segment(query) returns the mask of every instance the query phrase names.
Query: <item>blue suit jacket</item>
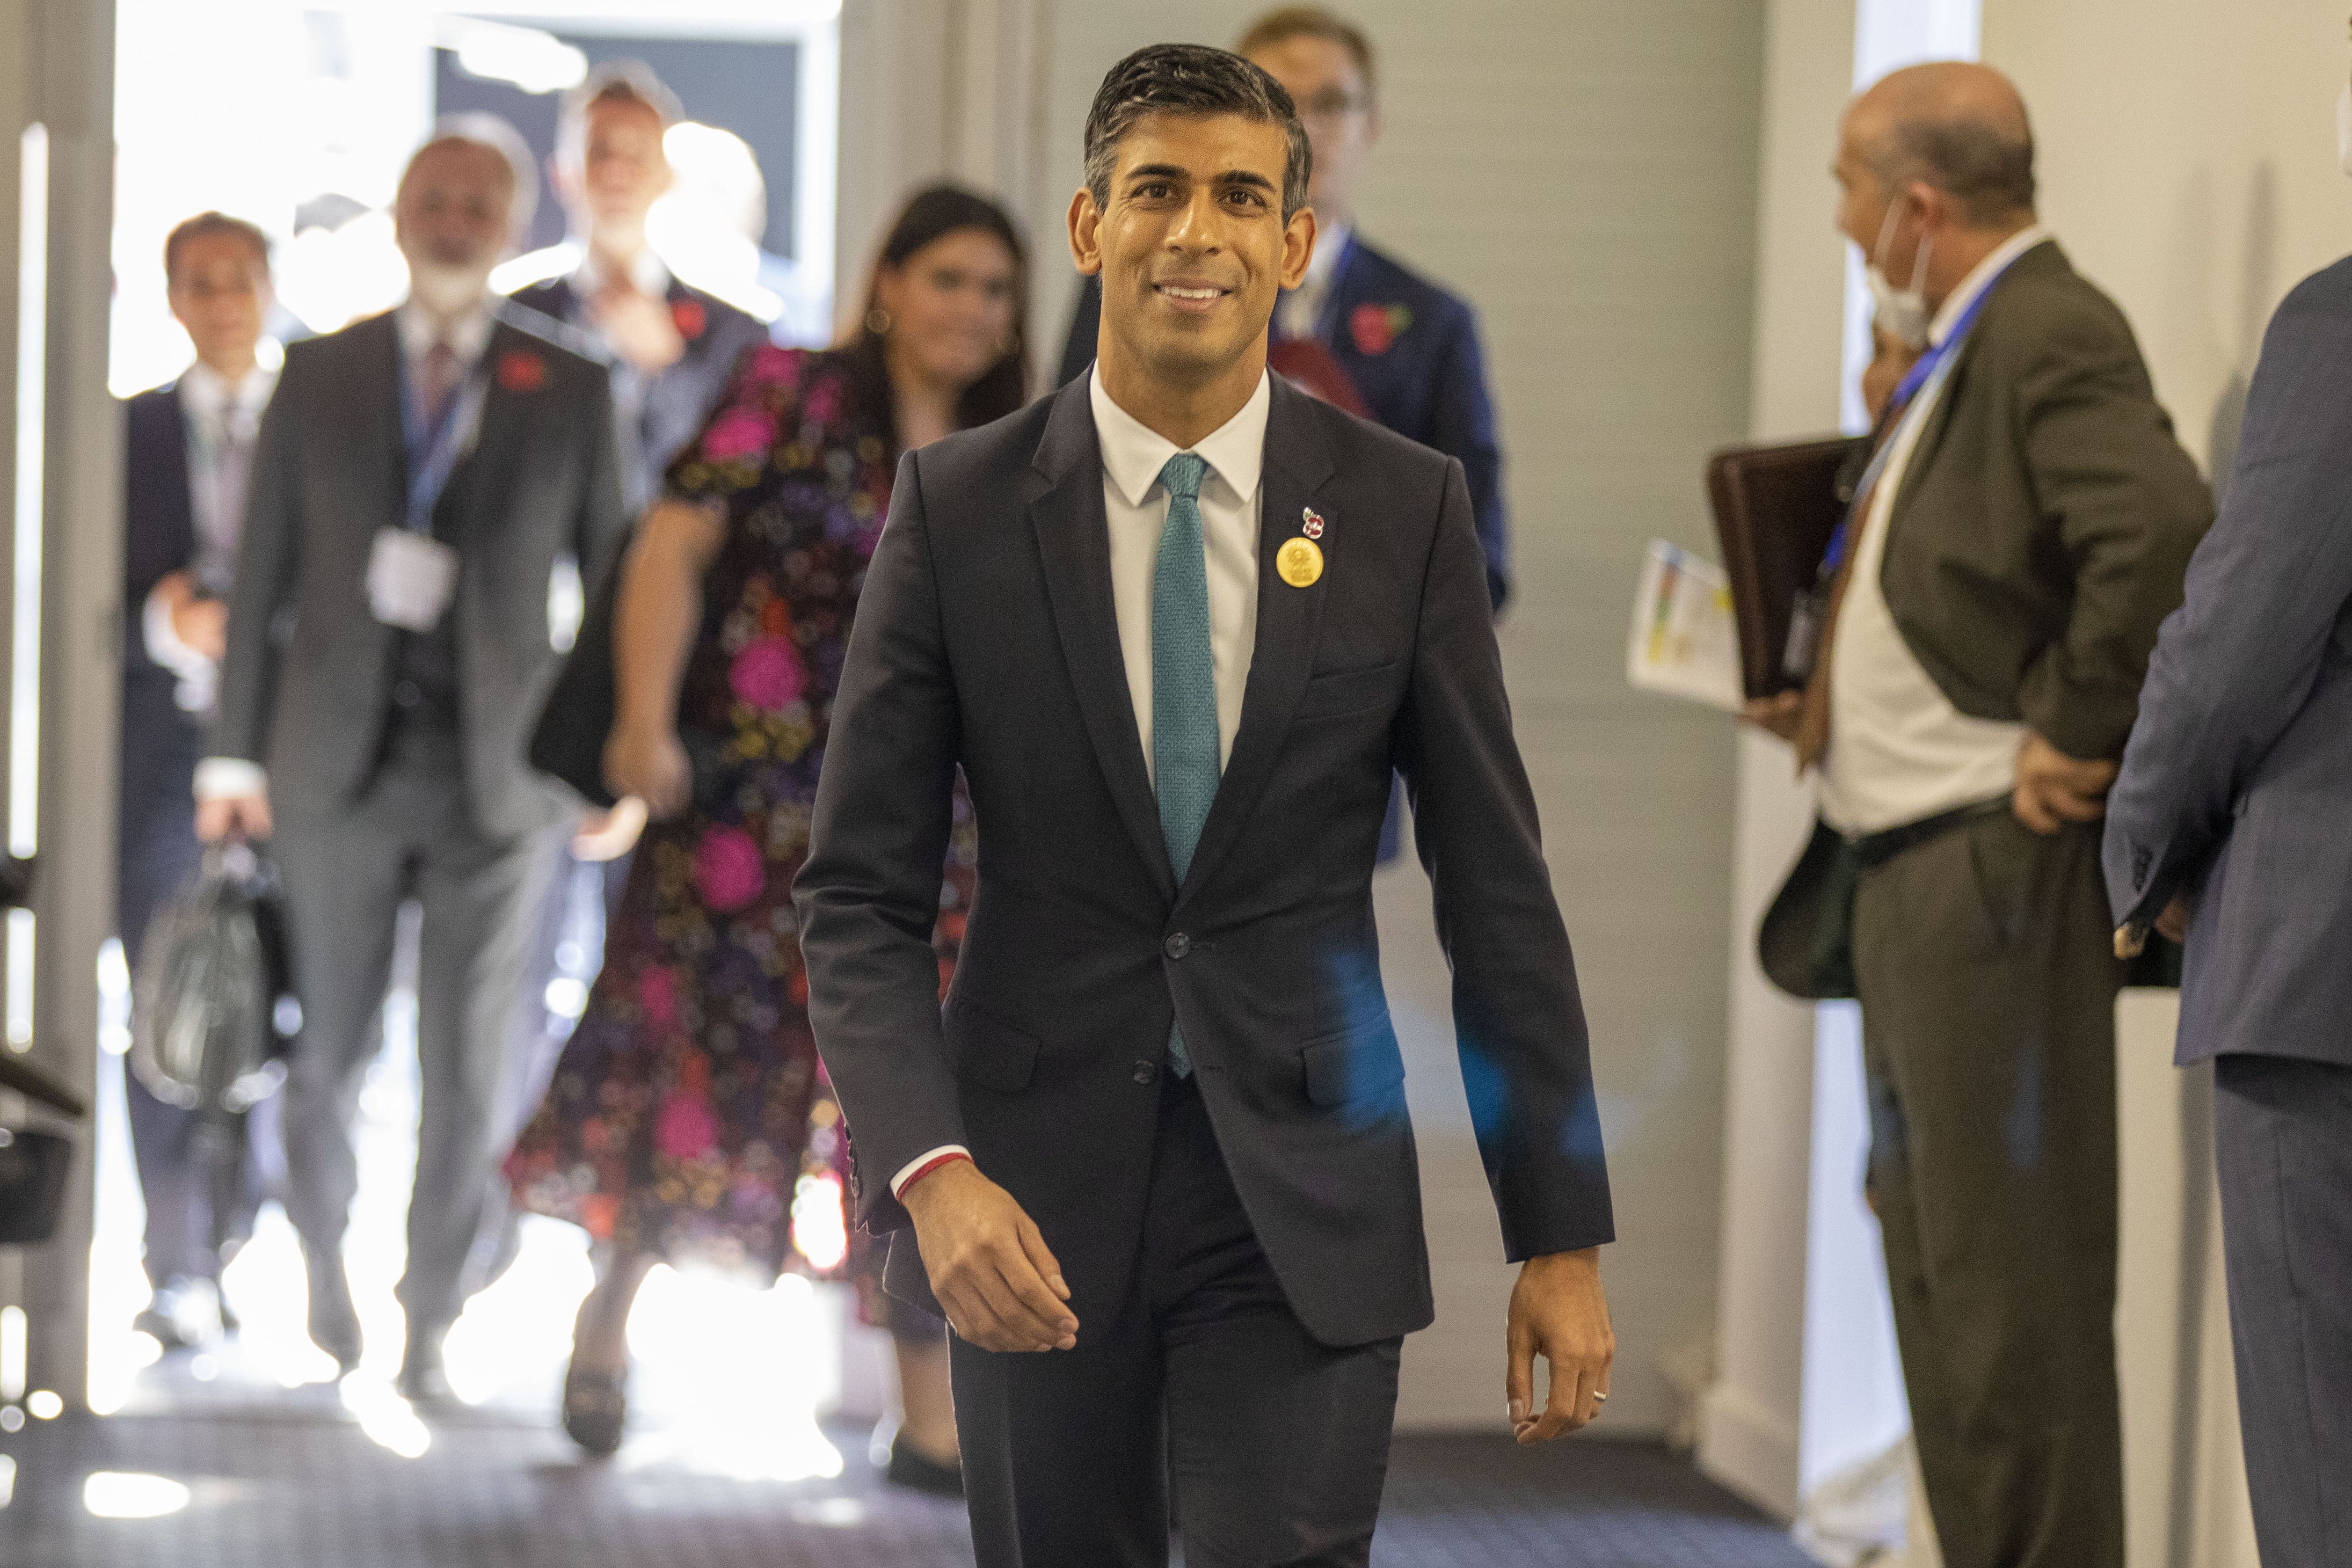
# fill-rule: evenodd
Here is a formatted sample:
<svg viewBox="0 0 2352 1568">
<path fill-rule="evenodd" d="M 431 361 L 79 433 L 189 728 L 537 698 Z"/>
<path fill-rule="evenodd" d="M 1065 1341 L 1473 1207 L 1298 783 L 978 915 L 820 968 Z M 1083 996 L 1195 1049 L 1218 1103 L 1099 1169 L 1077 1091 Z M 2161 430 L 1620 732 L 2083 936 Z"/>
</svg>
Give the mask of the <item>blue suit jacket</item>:
<svg viewBox="0 0 2352 1568">
<path fill-rule="evenodd" d="M 2235 466 L 2218 520 L 2190 561 L 2185 603 L 2165 622 L 2108 812 L 2104 862 L 2118 921 L 2149 922 L 2181 888 L 2197 894 L 2185 956 L 2178 1058 L 2183 1064 L 2230 1052 L 2297 1057 L 2352 1066 L 2352 258 L 2306 278 L 2272 319 L 2250 393 Z"/>
<path fill-rule="evenodd" d="M 203 749 L 203 720 L 177 707 L 177 677 L 148 656 L 142 615 L 146 600 L 162 578 L 190 566 L 196 552 L 184 413 L 176 382 L 133 396 L 124 404 L 124 537 L 122 710 L 120 740 L 126 794 L 169 796 L 185 803 L 188 779 Z"/>
<path fill-rule="evenodd" d="M 1507 525 L 1501 484 L 1501 454 L 1475 316 L 1469 305 L 1354 235 L 1326 307 L 1321 341 L 1349 376 L 1379 424 L 1463 463 L 1492 603 L 1499 612 L 1510 590 Z M 1089 277 L 1080 293 L 1057 384 L 1066 384 L 1084 372 L 1095 358 L 1100 311 L 1099 281 Z M 1356 325 L 1368 312 L 1380 314 L 1386 329 Z"/>
<path fill-rule="evenodd" d="M 682 359 L 650 380 L 634 421 L 615 406 L 621 428 L 624 501 L 631 519 L 661 494 L 669 462 L 698 433 L 731 381 L 735 366 L 748 348 L 769 340 L 765 324 L 710 294 L 672 278 L 667 296 L 674 310 L 684 312 L 680 328 L 699 327 L 688 335 Z M 590 324 L 569 276 L 522 287 L 510 297 L 515 302 L 563 324 L 574 334 L 558 339 L 565 346 L 610 368 L 614 359 L 601 335 Z"/>
</svg>

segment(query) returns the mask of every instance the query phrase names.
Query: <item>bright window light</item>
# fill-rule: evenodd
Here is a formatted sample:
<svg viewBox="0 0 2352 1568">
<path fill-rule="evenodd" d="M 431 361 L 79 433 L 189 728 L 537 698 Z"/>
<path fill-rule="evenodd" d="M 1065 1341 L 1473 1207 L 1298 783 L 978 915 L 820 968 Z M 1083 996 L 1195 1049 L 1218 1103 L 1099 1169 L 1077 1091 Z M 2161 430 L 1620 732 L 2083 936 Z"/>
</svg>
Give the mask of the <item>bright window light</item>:
<svg viewBox="0 0 2352 1568">
<path fill-rule="evenodd" d="M 84 1482 L 83 1500 L 85 1510 L 96 1518 L 134 1520 L 160 1518 L 185 1509 L 193 1494 L 185 1485 L 160 1476 L 141 1473 L 100 1471 L 90 1474 Z"/>
<path fill-rule="evenodd" d="M 60 1396 L 51 1390 L 40 1390 L 33 1393 L 26 1400 L 26 1408 L 35 1418 L 45 1421 L 57 1419 L 63 1412 L 63 1401 Z"/>
<path fill-rule="evenodd" d="M 21 1306 L 0 1307 L 0 1402 L 12 1403 L 23 1397 L 26 1388 L 27 1359 L 27 1317 Z"/>
</svg>

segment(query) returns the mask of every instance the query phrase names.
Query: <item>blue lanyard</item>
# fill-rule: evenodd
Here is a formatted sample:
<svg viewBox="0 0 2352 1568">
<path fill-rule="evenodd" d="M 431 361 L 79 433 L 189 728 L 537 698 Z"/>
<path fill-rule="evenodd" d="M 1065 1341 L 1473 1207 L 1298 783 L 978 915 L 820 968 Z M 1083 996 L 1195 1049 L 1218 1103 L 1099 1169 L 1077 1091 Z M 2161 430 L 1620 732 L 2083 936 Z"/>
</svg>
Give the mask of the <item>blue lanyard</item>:
<svg viewBox="0 0 2352 1568">
<path fill-rule="evenodd" d="M 428 427 L 420 407 L 404 349 L 397 355 L 404 434 L 408 466 L 408 496 L 404 527 L 415 532 L 430 534 L 434 509 L 478 420 L 487 392 L 487 379 L 481 371 L 488 351 L 486 342 L 483 353 Z"/>
<path fill-rule="evenodd" d="M 1855 486 L 1853 497 L 1831 540 L 1821 567 L 1821 581 L 1826 584 L 1843 568 L 1857 509 L 1867 502 L 1891 458 L 1901 424 L 1922 389 L 1943 370 L 1948 358 L 1964 341 L 1995 286 L 2017 258 L 2012 257 L 1979 289 L 1940 342 L 1932 345 L 1901 379 L 1890 398 L 1883 424 L 1885 433 Z"/>
</svg>

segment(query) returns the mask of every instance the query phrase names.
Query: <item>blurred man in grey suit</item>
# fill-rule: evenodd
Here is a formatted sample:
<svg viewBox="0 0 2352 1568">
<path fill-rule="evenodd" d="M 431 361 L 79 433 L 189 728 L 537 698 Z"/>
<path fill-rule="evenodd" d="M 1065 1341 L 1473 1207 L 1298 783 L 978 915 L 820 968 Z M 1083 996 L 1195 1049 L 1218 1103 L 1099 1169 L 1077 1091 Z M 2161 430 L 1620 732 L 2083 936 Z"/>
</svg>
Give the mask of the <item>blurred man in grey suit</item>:
<svg viewBox="0 0 2352 1568">
<path fill-rule="evenodd" d="M 524 739 L 556 667 L 546 615 L 551 572 L 567 553 L 592 581 L 606 570 L 625 531 L 609 389 L 604 369 L 496 318 L 487 276 L 512 237 L 530 172 L 511 130 L 492 120 L 448 121 L 409 163 L 395 199 L 396 235 L 412 274 L 410 298 L 395 310 L 292 349 L 260 436 L 211 753 L 195 777 L 201 834 L 272 834 L 289 899 L 304 1029 L 289 1075 L 286 1117 L 290 1214 L 307 1249 L 310 1335 L 348 1371 L 362 1345 L 339 1255 L 357 1174 L 349 1131 L 390 968 L 397 909 L 412 896 L 423 904 L 417 1027 L 423 1103 L 402 1298 L 409 1327 L 401 1387 L 414 1398 L 440 1391 L 440 1340 L 459 1309 L 492 1172 L 491 1103 L 506 1048 L 530 871 L 565 813 L 564 797 L 525 768 Z"/>
<path fill-rule="evenodd" d="M 2177 1061 L 2214 1063 L 2216 1136 L 2230 1306 L 2247 1469 L 2263 1568 L 2312 1568 L 2352 1563 L 2352 259 L 2306 278 L 2282 305 L 2267 331 L 2220 519 L 2190 561 L 2185 604 L 2164 623 L 2109 810 L 2103 858 L 2122 952 L 2137 951 L 2151 925 L 2187 943 Z"/>
</svg>

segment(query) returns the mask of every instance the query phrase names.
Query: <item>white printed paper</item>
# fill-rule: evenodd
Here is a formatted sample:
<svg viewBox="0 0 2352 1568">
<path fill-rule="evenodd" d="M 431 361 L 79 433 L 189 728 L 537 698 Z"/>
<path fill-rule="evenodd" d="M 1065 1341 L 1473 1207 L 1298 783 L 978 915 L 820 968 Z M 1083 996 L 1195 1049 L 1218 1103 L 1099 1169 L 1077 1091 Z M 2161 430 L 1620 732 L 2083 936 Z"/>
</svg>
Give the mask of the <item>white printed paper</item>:
<svg viewBox="0 0 2352 1568">
<path fill-rule="evenodd" d="M 380 622 L 420 634 L 434 630 L 453 598 L 460 562 L 457 550 L 425 535 L 405 528 L 383 528 L 374 537 L 364 584 L 372 611 Z"/>
<path fill-rule="evenodd" d="M 1693 700 L 1736 714 L 1743 707 L 1743 689 L 1735 620 L 1727 580 L 1720 568 L 1666 541 L 1653 538 L 1646 550 L 1629 635 L 1627 674 L 1633 686 Z"/>
</svg>

